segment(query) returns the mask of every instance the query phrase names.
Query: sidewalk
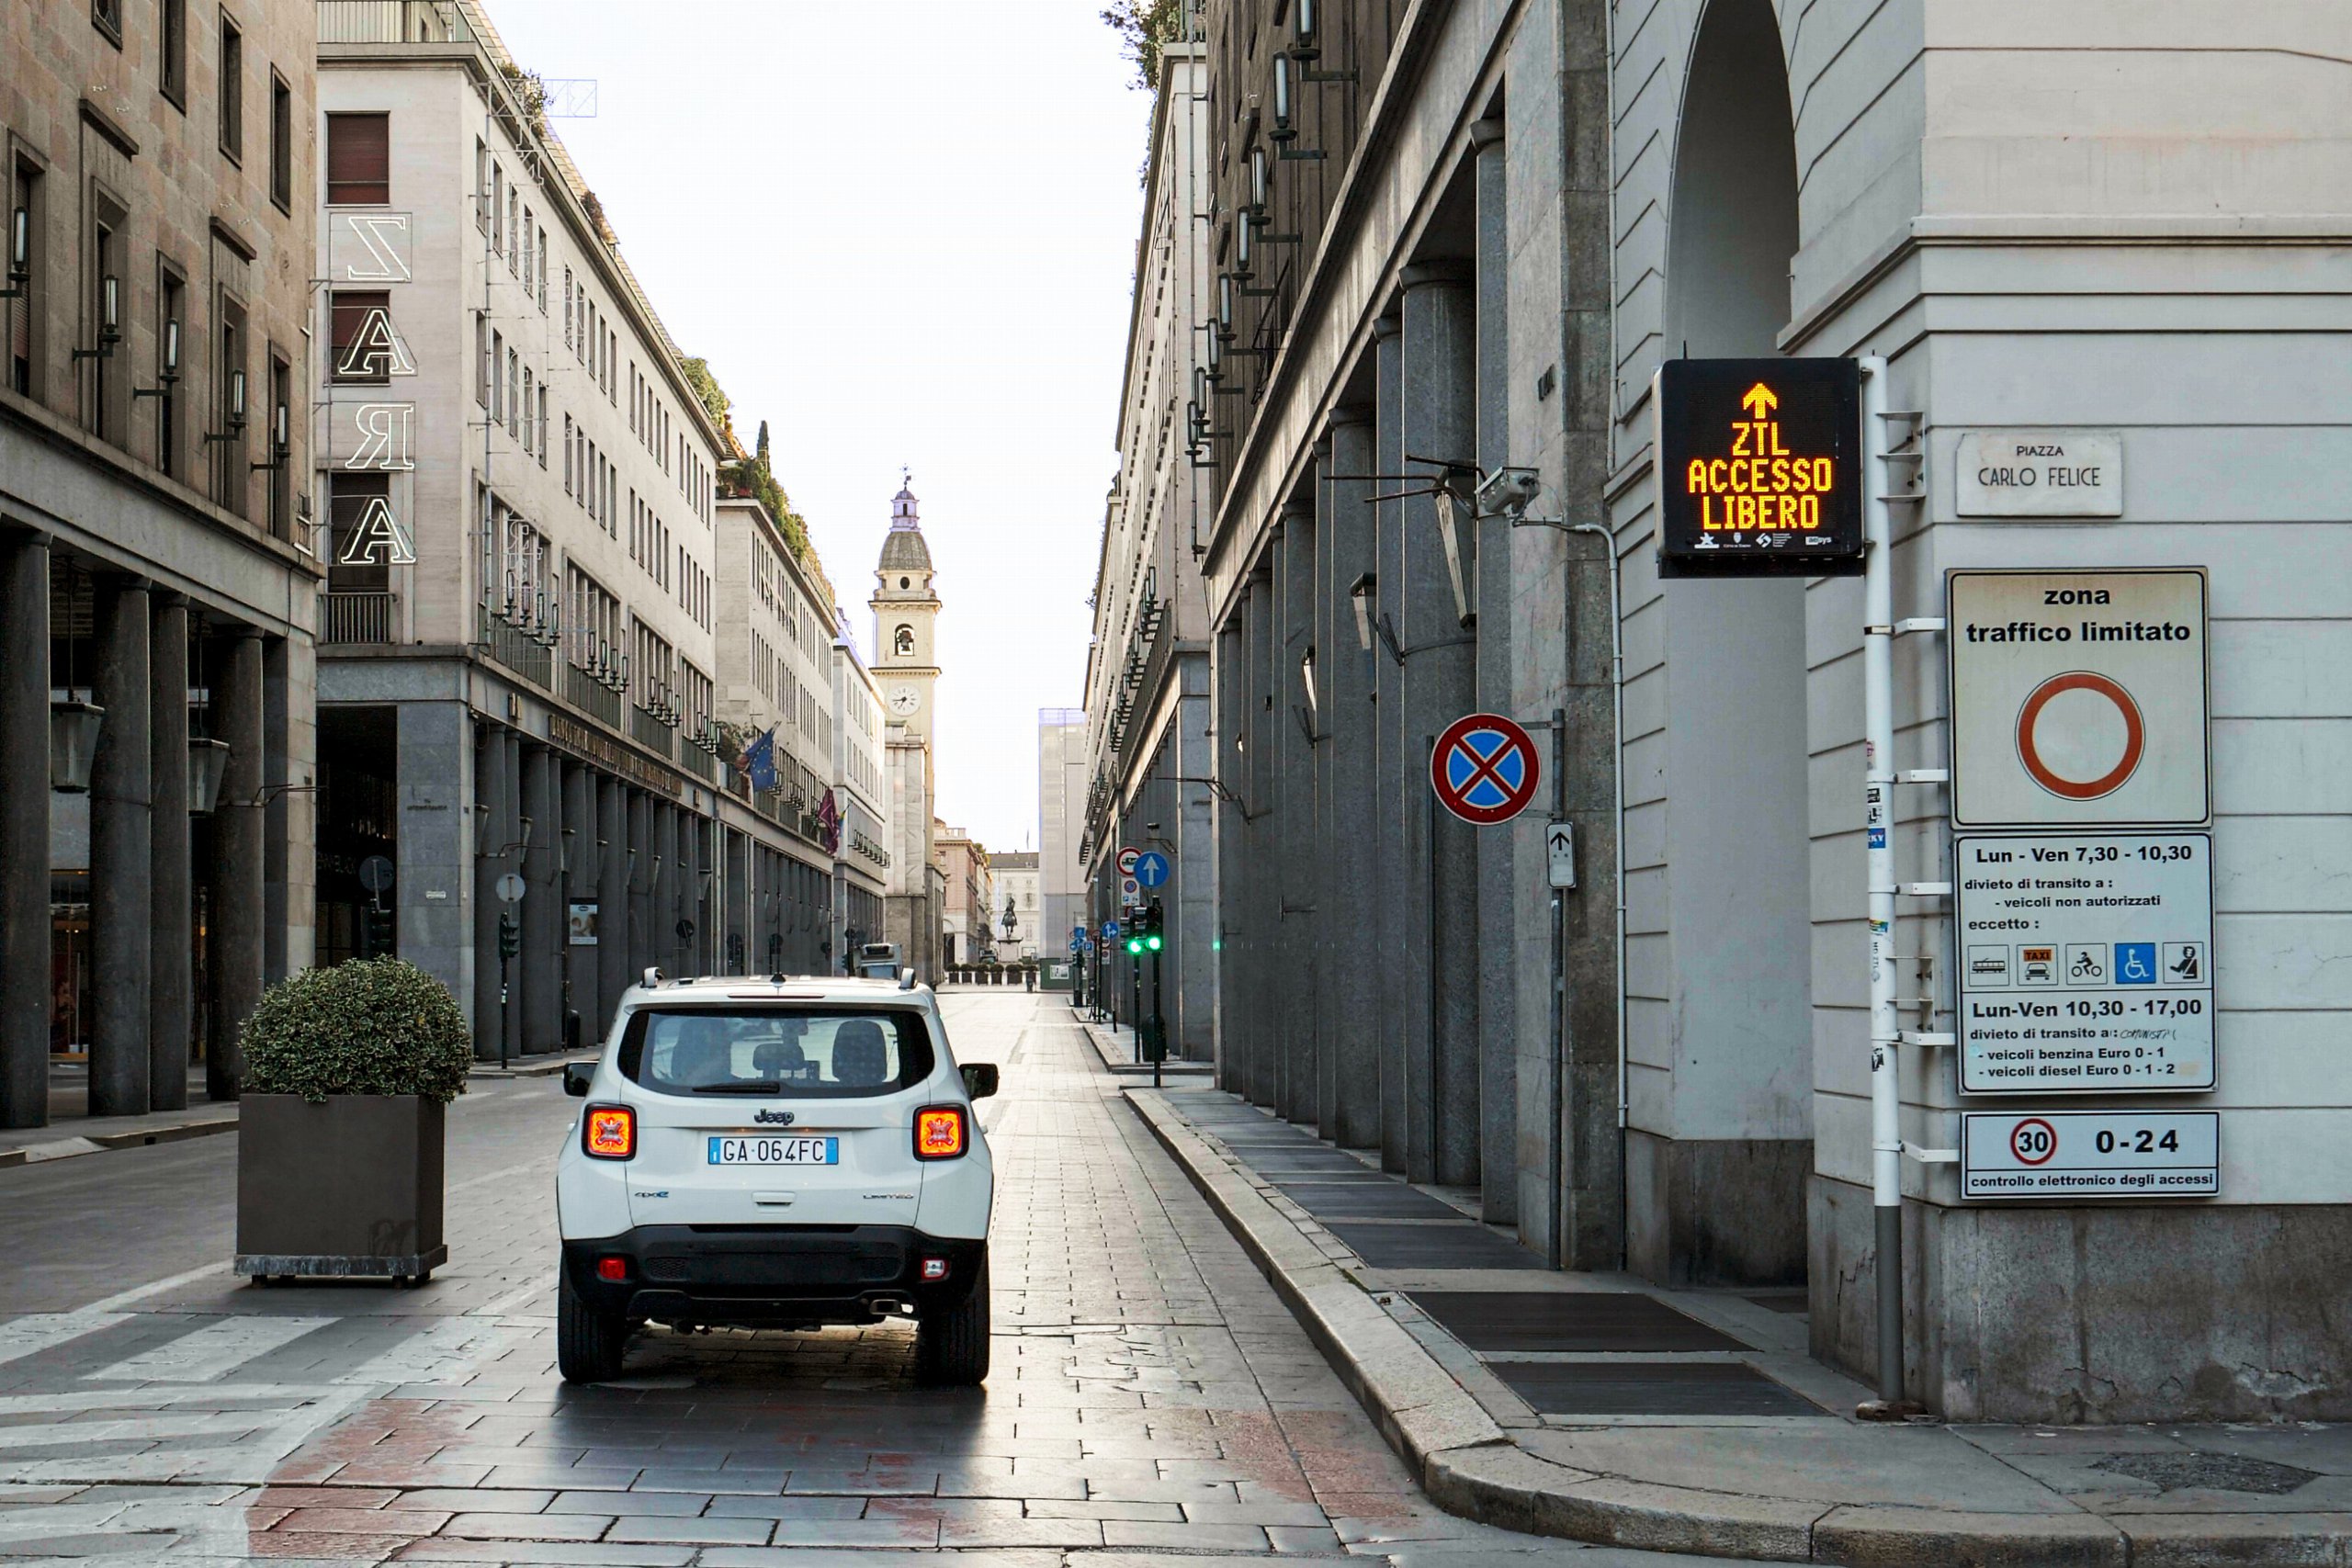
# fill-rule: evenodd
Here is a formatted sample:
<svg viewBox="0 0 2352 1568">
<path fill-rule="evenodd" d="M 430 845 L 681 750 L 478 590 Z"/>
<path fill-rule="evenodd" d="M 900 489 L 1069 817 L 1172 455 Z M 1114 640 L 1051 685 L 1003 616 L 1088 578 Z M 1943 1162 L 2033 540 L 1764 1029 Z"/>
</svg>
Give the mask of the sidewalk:
<svg viewBox="0 0 2352 1568">
<path fill-rule="evenodd" d="M 1125 1095 L 1251 1256 L 1434 1500 L 1450 1511 L 1490 1524 L 1602 1544 L 1747 1559 L 1865 1564 L 2093 1564 L 2101 1568 L 2352 1563 L 2352 1427 L 2322 1426 L 2058 1427 L 1860 1424 L 1849 1414 L 1869 1391 L 1805 1354 L 1804 1300 L 1795 1292 L 1666 1292 L 1621 1274 L 1563 1274 L 1462 1209 L 1213 1089 L 1136 1087 Z"/>
<path fill-rule="evenodd" d="M 0 1130 L 0 1168 L 230 1132 L 236 1128 L 237 1103 L 207 1100 L 201 1069 L 190 1074 L 187 1107 L 184 1109 L 135 1115 L 92 1118 L 87 1115 L 87 1071 L 80 1063 L 57 1063 L 50 1070 L 50 1124 L 33 1128 Z"/>
<path fill-rule="evenodd" d="M 0 1168 L 236 1132 L 240 1109 L 237 1100 L 207 1100 L 202 1069 L 192 1072 L 187 1108 L 124 1116 L 91 1118 L 85 1113 L 87 1102 L 87 1071 L 79 1064 L 58 1064 L 51 1067 L 49 1125 L 0 1131 Z M 560 1073 L 569 1062 L 595 1060 L 594 1052 L 569 1055 L 559 1054 L 517 1058 L 504 1070 L 493 1063 L 477 1063 L 468 1076 L 472 1082 L 546 1077 Z"/>
<path fill-rule="evenodd" d="M 1072 1008 L 1073 1019 L 1080 1024 L 1106 1068 L 1114 1074 L 1148 1079 L 1153 1072 L 1151 1064 L 1139 1060 L 1136 1031 L 1132 1026 L 1102 1024 L 1091 1021 L 1084 1010 Z M 1205 1081 L 1215 1070 L 1211 1063 L 1171 1058 L 1161 1064 L 1161 1077 Z"/>
</svg>

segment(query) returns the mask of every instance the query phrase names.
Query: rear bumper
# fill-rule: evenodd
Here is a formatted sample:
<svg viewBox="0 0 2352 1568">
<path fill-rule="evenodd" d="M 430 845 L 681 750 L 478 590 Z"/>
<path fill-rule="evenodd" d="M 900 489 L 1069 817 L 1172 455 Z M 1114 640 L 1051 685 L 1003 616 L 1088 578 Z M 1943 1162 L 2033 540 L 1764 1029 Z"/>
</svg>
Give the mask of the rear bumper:
<svg viewBox="0 0 2352 1568">
<path fill-rule="evenodd" d="M 870 1322 L 911 1309 L 919 1314 L 951 1306 L 965 1299 L 978 1278 L 987 1247 L 985 1240 L 935 1238 L 907 1225 L 819 1226 L 778 1224 L 718 1226 L 660 1225 L 637 1227 L 609 1237 L 564 1241 L 562 1266 L 580 1297 L 595 1309 L 632 1318 L 710 1325 L 799 1325 Z M 617 1281 L 600 1277 L 600 1266 L 608 1258 L 622 1259 L 628 1278 Z M 944 1259 L 946 1279 L 926 1281 L 922 1276 L 924 1259 Z"/>
</svg>

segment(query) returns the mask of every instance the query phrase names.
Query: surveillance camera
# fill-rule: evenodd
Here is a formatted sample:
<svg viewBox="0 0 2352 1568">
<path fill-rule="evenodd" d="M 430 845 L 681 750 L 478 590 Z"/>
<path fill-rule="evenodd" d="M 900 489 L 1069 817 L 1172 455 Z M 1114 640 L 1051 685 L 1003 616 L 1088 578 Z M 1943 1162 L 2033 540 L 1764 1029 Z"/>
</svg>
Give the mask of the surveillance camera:
<svg viewBox="0 0 2352 1568">
<path fill-rule="evenodd" d="M 1479 510 L 1486 514 L 1500 514 L 1514 518 L 1522 517 L 1543 489 L 1539 472 L 1533 468 L 1505 467 L 1485 479 L 1478 487 L 1476 500 Z"/>
</svg>

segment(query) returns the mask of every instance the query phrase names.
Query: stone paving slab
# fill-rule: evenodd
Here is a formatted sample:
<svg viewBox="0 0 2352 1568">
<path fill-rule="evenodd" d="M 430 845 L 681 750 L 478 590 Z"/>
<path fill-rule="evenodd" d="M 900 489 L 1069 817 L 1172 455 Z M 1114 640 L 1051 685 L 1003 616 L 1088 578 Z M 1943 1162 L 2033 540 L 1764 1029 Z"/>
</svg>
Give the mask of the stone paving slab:
<svg viewBox="0 0 2352 1568">
<path fill-rule="evenodd" d="M 1291 1203 L 1249 1161 L 1263 1140 L 1220 1138 L 1233 1101 L 1221 1095 L 1128 1088 L 1126 1100 L 1257 1264 L 1431 1498 L 1444 1508 L 1494 1526 L 1610 1546 L 1704 1556 L 1860 1564 L 2109 1565 L 2188 1564 L 2352 1564 L 2352 1427 L 2046 1428 L 1867 1425 L 1831 1411 L 1852 1407 L 1847 1379 L 1781 1347 L 1743 1359 L 1833 1407 L 1816 1417 L 1743 1421 L 1587 1416 L 1537 1419 L 1489 1386 L 1464 1386 L 1480 1363 L 1397 1290 L 1407 1280 L 1367 1265 Z M 1647 1292 L 1673 1306 L 1741 1333 L 1794 1341 L 1754 1302 L 1731 1306 L 1701 1292 Z M 1530 1290 L 1540 1275 L 1419 1269 L 1408 1282 L 1420 1290 Z M 1613 1277 L 1577 1287 L 1647 1291 L 1638 1280 Z M 1195 1123 L 1183 1106 L 1192 1097 L 1215 1109 Z"/>
</svg>

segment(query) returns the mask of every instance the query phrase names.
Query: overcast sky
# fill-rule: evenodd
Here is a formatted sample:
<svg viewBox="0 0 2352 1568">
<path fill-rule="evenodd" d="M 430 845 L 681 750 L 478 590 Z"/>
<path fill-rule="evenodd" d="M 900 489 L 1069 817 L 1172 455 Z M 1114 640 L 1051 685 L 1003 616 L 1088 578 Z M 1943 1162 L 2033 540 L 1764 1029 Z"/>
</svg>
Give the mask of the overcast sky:
<svg viewBox="0 0 2352 1568">
<path fill-rule="evenodd" d="M 747 447 L 765 418 L 775 463 L 870 655 L 872 574 L 903 465 L 910 468 L 943 602 L 936 740 L 940 815 L 1001 851 L 1036 847 L 1036 709 L 1080 704 L 1102 500 L 1115 472 L 1114 433 L 1149 108 L 1094 0 L 483 0 L 518 64 L 550 78 L 594 78 L 597 116 L 555 122 L 674 341 L 711 362 Z"/>
</svg>

